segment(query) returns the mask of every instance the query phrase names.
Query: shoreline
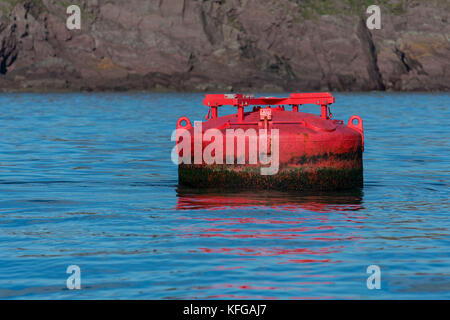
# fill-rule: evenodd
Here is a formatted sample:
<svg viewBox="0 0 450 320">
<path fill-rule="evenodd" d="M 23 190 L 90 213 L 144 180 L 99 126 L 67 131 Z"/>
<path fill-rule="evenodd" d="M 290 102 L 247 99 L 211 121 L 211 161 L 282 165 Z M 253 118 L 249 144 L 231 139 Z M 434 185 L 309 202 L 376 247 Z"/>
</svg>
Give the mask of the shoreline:
<svg viewBox="0 0 450 320">
<path fill-rule="evenodd" d="M 56 94 L 89 93 L 149 93 L 170 94 L 174 94 L 207 93 L 205 94 L 214 93 L 253 93 L 280 94 L 290 92 L 326 92 L 344 94 L 382 93 L 395 94 L 395 93 L 422 94 L 450 93 L 450 90 L 413 90 L 409 91 L 389 90 L 368 90 L 364 91 L 360 90 L 348 90 L 344 91 L 328 90 L 284 90 L 266 90 L 258 88 L 228 91 L 224 90 L 209 90 L 205 91 L 199 90 L 182 90 L 160 89 L 126 89 L 116 90 L 112 89 L 96 90 L 57 89 L 43 89 L 37 88 L 32 90 L 26 89 L 18 89 L 4 90 L 0 89 L 0 94 Z"/>
</svg>

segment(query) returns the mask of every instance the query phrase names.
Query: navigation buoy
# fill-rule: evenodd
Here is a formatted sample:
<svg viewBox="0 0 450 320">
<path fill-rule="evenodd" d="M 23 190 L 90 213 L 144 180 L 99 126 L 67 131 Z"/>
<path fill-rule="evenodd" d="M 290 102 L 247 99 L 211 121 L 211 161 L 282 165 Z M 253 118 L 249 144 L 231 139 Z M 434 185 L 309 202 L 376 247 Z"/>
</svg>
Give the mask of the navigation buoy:
<svg viewBox="0 0 450 320">
<path fill-rule="evenodd" d="M 363 122 L 359 116 L 353 115 L 346 124 L 341 120 L 332 119 L 329 107 L 336 99 L 329 93 L 293 93 L 288 98 L 270 97 L 261 97 L 239 94 L 207 94 L 202 103 L 209 108 L 206 121 L 193 123 L 186 117 L 179 118 L 177 123 L 175 155 L 177 159 L 180 184 L 196 187 L 223 187 L 308 190 L 330 190 L 349 189 L 362 186 L 363 178 L 363 165 L 362 156 L 364 145 Z M 314 104 L 321 107 L 321 116 L 298 111 L 305 104 Z M 237 106 L 237 113 L 219 117 L 218 108 L 225 106 Z M 254 106 L 250 112 L 243 109 L 250 106 Z M 285 110 L 289 106 L 292 110 Z"/>
</svg>

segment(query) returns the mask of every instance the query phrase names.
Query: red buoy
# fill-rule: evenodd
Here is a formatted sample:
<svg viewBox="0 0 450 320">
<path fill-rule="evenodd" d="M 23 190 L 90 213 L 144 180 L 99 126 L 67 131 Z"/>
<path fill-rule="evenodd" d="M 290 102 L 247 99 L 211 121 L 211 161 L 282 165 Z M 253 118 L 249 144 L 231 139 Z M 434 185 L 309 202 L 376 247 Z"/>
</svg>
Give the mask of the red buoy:
<svg viewBox="0 0 450 320">
<path fill-rule="evenodd" d="M 177 123 L 175 157 L 178 164 L 179 184 L 197 187 L 239 187 L 308 190 L 329 190 L 348 189 L 362 186 L 363 176 L 362 154 L 364 146 L 362 119 L 358 116 L 352 116 L 346 126 L 342 120 L 333 120 L 328 107 L 336 100 L 330 93 L 293 93 L 288 98 L 268 97 L 256 98 L 252 96 L 240 94 L 207 94 L 203 102 L 209 109 L 206 121 L 192 124 L 188 118 L 182 116 Z M 298 111 L 305 104 L 315 104 L 321 107 L 321 116 Z M 219 106 L 237 106 L 237 114 L 219 117 L 218 112 Z M 255 106 L 249 112 L 243 109 L 250 106 Z"/>
</svg>

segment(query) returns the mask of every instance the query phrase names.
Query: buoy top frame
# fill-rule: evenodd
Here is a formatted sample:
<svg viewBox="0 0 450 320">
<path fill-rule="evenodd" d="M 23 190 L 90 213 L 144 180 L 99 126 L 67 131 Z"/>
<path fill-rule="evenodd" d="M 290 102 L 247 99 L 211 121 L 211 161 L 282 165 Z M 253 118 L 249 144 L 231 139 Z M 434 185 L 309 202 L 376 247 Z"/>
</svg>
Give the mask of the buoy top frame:
<svg viewBox="0 0 450 320">
<path fill-rule="evenodd" d="M 217 118 L 218 115 L 217 108 L 226 105 L 238 107 L 238 121 L 243 121 L 243 117 L 244 107 L 252 105 L 292 105 L 294 111 L 298 111 L 298 106 L 305 104 L 315 104 L 321 106 L 321 119 L 329 119 L 328 112 L 328 106 L 336 101 L 335 99 L 330 93 L 326 92 L 324 93 L 294 93 L 290 94 L 290 97 L 283 98 L 275 97 L 262 97 L 256 98 L 252 95 L 236 94 L 207 94 L 203 102 L 203 104 L 211 108 L 211 119 Z"/>
</svg>

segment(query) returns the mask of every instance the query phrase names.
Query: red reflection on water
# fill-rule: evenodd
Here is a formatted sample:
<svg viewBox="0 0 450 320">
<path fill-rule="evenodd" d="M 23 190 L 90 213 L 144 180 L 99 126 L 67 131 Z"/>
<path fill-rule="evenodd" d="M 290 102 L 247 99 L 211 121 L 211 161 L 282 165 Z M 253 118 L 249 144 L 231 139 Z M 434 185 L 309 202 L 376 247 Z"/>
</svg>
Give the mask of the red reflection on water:
<svg viewBox="0 0 450 320">
<path fill-rule="evenodd" d="M 344 262 L 338 257 L 348 243 L 363 239 L 354 233 L 362 227 L 365 217 L 357 213 L 362 207 L 362 191 L 342 193 L 308 194 L 297 194 L 266 191 L 230 193 L 204 192 L 182 189 L 178 189 L 178 202 L 175 208 L 189 213 L 178 218 L 184 220 L 176 230 L 179 237 L 188 238 L 206 239 L 210 238 L 215 240 L 201 240 L 211 245 L 189 250 L 189 252 L 216 255 L 227 255 L 223 258 L 213 257 L 226 262 L 251 261 L 247 264 L 242 262 L 231 266 L 223 265 L 216 267 L 214 271 L 231 272 L 246 272 L 239 270 L 246 269 L 251 272 L 258 268 L 258 259 L 265 257 L 273 257 L 272 260 L 265 259 L 259 261 L 276 265 L 292 265 L 304 264 L 313 267 Z M 225 290 L 230 289 L 262 291 L 292 291 L 292 296 L 297 291 L 308 291 L 311 289 L 298 286 L 334 285 L 333 281 L 308 281 L 291 283 L 292 286 L 278 286 L 276 279 L 281 278 L 300 276 L 307 278 L 315 278 L 324 276 L 317 274 L 293 274 L 292 268 L 288 268 L 290 274 L 275 273 L 266 279 L 276 284 L 265 286 L 259 281 L 254 284 L 228 284 L 220 283 L 210 288 Z M 235 298 L 234 292 L 209 296 L 213 298 Z M 276 240 L 273 247 L 260 246 L 263 242 L 267 246 L 267 240 Z M 189 214 L 198 210 L 204 211 L 203 215 Z M 303 299 L 324 297 L 293 297 Z M 328 275 L 329 279 L 336 276 Z M 237 246 L 234 240 L 239 241 Z M 299 247 L 299 243 L 305 244 Z"/>
<path fill-rule="evenodd" d="M 202 252 L 207 253 L 231 253 L 235 255 L 242 255 L 249 256 L 247 255 L 266 256 L 288 255 L 299 254 L 303 254 L 320 255 L 339 252 L 341 251 L 335 249 L 340 248 L 344 248 L 341 246 L 339 247 L 334 247 L 334 250 L 330 250 L 330 248 L 321 248 L 318 250 L 313 250 L 305 248 L 295 248 L 291 249 L 275 248 L 199 248 Z"/>
<path fill-rule="evenodd" d="M 196 223 L 178 228 L 181 237 L 192 238 L 254 239 L 276 239 L 283 240 L 302 239 L 310 241 L 335 242 L 344 241 L 354 241 L 362 238 L 348 233 L 343 234 L 336 231 L 336 218 L 339 228 L 362 228 L 363 217 L 356 214 L 362 207 L 362 191 L 357 191 L 341 193 L 286 193 L 270 191 L 247 192 L 201 192 L 192 189 L 178 188 L 178 203 L 176 209 L 181 210 L 212 210 L 231 211 L 235 216 L 238 210 L 244 209 L 245 217 L 234 217 L 207 215 L 203 217 L 186 215 L 178 218 L 188 220 L 204 221 L 203 224 Z M 314 250 L 305 248 L 198 248 L 206 253 L 231 253 L 239 255 L 280 255 L 311 254 L 322 255 L 339 252 L 342 248 L 329 246 Z M 260 212 L 268 209 L 285 212 L 286 216 L 276 217 L 261 217 Z M 290 262 L 305 261 L 311 261 L 307 259 L 295 259 Z M 338 218 L 329 213 L 339 214 Z M 299 216 L 299 212 L 306 215 Z M 258 217 L 252 216 L 254 212 Z"/>
<path fill-rule="evenodd" d="M 323 241 L 327 242 L 332 241 L 349 241 L 362 239 L 361 237 L 353 236 L 344 236 L 334 232 L 311 233 L 311 234 L 306 233 L 307 231 L 327 229 L 333 228 L 328 226 L 324 228 L 313 227 L 302 228 L 294 230 L 288 228 L 284 230 L 270 229 L 267 230 L 263 229 L 223 229 L 219 230 L 214 228 L 210 228 L 188 227 L 178 228 L 178 231 L 184 231 L 180 236 L 188 238 L 217 238 L 240 239 L 246 239 L 250 238 L 259 239 L 279 239 L 286 240 L 302 238 L 309 240 Z M 360 228 L 358 226 L 353 228 Z M 184 219 L 188 219 L 185 216 Z"/>
<path fill-rule="evenodd" d="M 358 190 L 347 192 L 332 192 L 316 193 L 297 192 L 299 193 L 260 190 L 256 191 L 229 192 L 215 191 L 201 191 L 184 187 L 180 187 L 177 191 L 178 201 L 176 208 L 178 210 L 195 210 L 204 209 L 211 210 L 272 208 L 270 209 L 286 212 L 295 212 L 310 211 L 320 213 L 324 213 L 346 211 L 351 211 L 356 212 L 361 209 L 362 191 Z"/>
<path fill-rule="evenodd" d="M 279 263 L 279 264 L 294 263 L 332 263 L 336 263 L 341 261 L 335 261 L 328 259 L 289 259 L 288 261 L 280 262 Z"/>
</svg>

